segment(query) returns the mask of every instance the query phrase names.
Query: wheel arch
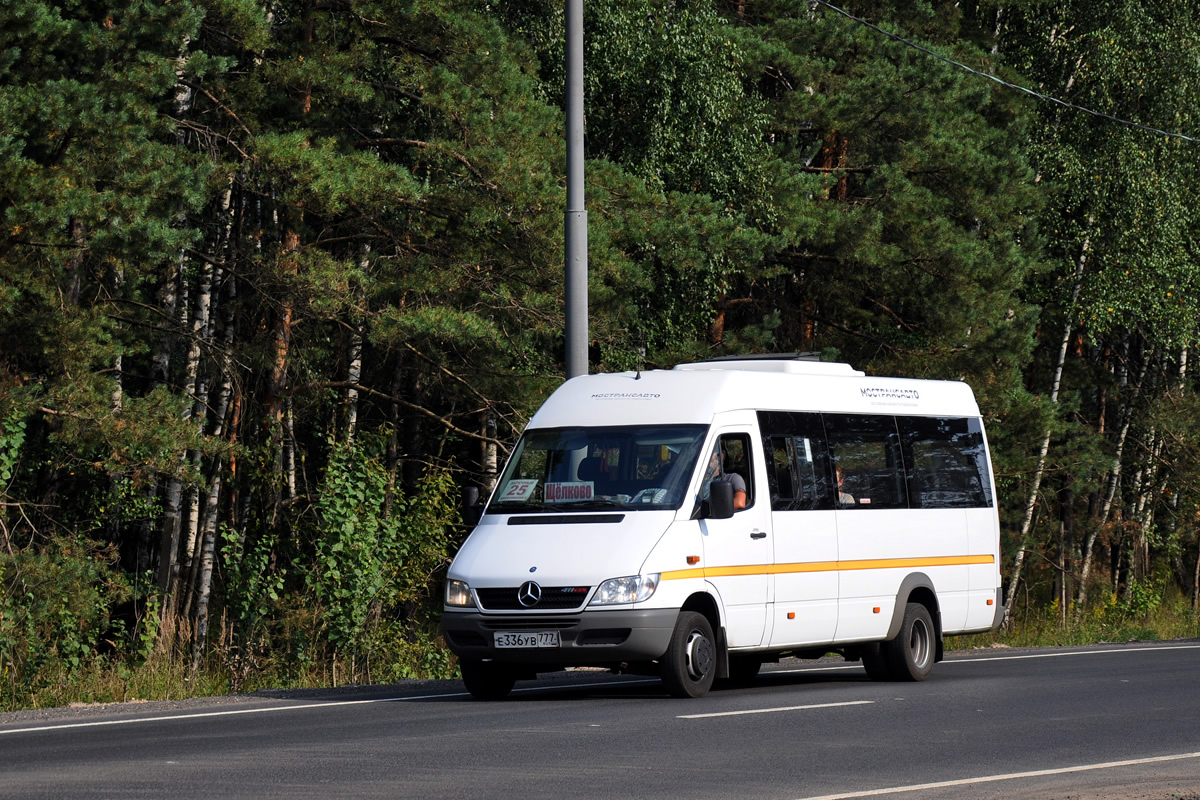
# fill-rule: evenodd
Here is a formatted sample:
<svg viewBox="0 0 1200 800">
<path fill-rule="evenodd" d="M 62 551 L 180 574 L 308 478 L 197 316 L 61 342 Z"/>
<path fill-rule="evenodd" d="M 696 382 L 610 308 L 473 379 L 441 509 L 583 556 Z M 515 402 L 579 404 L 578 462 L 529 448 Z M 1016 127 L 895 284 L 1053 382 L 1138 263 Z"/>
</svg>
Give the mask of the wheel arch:
<svg viewBox="0 0 1200 800">
<path fill-rule="evenodd" d="M 907 604 L 911 602 L 919 603 L 925 606 L 929 613 L 935 628 L 936 648 L 935 661 L 941 661 L 943 656 L 943 643 L 942 624 L 938 599 L 932 580 L 924 573 L 916 572 L 908 575 L 902 582 L 898 591 L 887 635 L 888 640 L 895 638 L 899 633 L 904 620 Z"/>
<path fill-rule="evenodd" d="M 698 591 L 689 596 L 681 607 L 679 612 L 693 611 L 701 614 L 707 618 L 712 628 L 715 640 L 716 650 L 716 677 L 725 678 L 729 676 L 729 667 L 728 648 L 725 628 L 722 622 L 721 608 L 717 599 L 711 593 Z"/>
</svg>

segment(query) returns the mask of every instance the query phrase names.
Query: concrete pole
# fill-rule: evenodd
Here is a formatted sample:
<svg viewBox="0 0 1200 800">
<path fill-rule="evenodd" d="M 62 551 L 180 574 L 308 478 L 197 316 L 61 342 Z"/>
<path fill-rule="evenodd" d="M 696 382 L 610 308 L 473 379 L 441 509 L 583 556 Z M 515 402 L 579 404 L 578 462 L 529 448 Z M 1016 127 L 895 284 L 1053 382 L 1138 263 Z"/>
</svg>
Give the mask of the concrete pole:
<svg viewBox="0 0 1200 800">
<path fill-rule="evenodd" d="M 583 81 L 583 0 L 566 0 L 566 109 L 567 205 L 565 217 L 565 267 L 566 375 L 567 379 L 588 373 L 588 284 L 587 261 L 587 219 L 584 196 L 584 104 Z"/>
</svg>

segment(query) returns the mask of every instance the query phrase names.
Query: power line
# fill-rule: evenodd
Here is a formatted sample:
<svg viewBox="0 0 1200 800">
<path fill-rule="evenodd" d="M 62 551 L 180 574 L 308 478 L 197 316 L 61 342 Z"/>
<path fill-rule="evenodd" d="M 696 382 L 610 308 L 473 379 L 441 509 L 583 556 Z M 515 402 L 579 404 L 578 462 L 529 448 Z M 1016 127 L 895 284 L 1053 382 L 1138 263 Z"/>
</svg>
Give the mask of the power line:
<svg viewBox="0 0 1200 800">
<path fill-rule="evenodd" d="M 946 57 L 928 48 L 890 32 L 864 19 L 855 16 L 823 0 L 811 0 L 811 2 L 824 6 L 835 12 L 907 46 L 925 53 L 941 61 L 1006 87 L 1062 107 L 1081 112 L 1117 123 L 1168 137 L 1195 143 L 1200 140 L 1183 134 L 1170 132 L 1135 122 L 1059 99 L 1007 81 L 989 73 L 982 72 L 962 63 Z"/>
</svg>

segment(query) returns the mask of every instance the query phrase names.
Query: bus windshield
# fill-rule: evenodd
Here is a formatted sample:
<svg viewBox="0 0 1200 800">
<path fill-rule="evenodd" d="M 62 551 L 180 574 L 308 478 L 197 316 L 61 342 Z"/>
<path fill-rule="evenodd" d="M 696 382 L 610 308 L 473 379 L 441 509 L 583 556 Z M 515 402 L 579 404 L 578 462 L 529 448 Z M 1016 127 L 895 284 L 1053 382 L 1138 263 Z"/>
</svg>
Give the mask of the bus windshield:
<svg viewBox="0 0 1200 800">
<path fill-rule="evenodd" d="M 592 509 L 649 510 L 675 509 L 681 506 L 708 426 L 700 425 L 580 427 L 526 431 L 498 483 L 498 487 L 487 509 L 489 513 L 537 512 Z"/>
</svg>

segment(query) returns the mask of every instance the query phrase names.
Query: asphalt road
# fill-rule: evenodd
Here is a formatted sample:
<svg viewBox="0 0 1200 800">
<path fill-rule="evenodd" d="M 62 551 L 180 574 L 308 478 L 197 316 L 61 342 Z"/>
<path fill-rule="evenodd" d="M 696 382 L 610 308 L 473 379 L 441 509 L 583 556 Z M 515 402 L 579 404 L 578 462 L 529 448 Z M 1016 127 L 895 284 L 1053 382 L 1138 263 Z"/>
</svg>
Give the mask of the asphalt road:
<svg viewBox="0 0 1200 800">
<path fill-rule="evenodd" d="M 834 660 L 768 665 L 754 687 L 718 690 L 696 701 L 668 698 L 657 680 L 584 671 L 524 683 L 504 702 L 476 702 L 453 680 L 306 693 L 284 692 L 205 700 L 0 714 L 0 798 L 494 798 L 847 798 L 852 797 L 1200 800 L 1200 640 L 1048 650 L 992 650 L 950 654 L 923 683 L 871 683 L 860 666 Z"/>
</svg>

